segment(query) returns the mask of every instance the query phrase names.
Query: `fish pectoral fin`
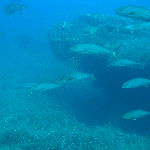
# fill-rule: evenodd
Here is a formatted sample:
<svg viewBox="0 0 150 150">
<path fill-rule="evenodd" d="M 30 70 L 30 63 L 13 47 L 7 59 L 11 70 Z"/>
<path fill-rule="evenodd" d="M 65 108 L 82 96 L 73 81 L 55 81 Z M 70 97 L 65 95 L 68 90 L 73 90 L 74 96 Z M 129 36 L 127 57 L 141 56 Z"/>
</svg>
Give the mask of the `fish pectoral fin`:
<svg viewBox="0 0 150 150">
<path fill-rule="evenodd" d="M 22 16 L 21 8 L 19 11 Z"/>
<path fill-rule="evenodd" d="M 65 89 L 65 88 L 63 84 L 62 87 L 64 91 Z"/>
<path fill-rule="evenodd" d="M 116 52 L 113 52 L 114 57 L 118 60 L 119 60 L 118 55 L 117 57 Z"/>
<path fill-rule="evenodd" d="M 133 117 L 134 118 L 130 118 L 135 121 L 137 119 Z"/>
<path fill-rule="evenodd" d="M 139 65 L 143 70 L 145 65 L 144 62 L 142 65 L 141 62 Z"/>
</svg>

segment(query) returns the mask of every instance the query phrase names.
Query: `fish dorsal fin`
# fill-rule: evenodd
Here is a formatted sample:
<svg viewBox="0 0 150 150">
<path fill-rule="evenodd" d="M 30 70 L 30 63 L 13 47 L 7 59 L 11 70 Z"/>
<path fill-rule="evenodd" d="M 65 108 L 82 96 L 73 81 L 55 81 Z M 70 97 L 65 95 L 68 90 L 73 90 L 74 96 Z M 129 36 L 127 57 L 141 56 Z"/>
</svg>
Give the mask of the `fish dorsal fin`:
<svg viewBox="0 0 150 150">
<path fill-rule="evenodd" d="M 141 8 L 148 10 L 146 7 L 142 6 L 139 6 L 129 5 L 127 6 L 138 8 L 136 7 Z"/>
<path fill-rule="evenodd" d="M 140 6 L 138 6 L 144 9 L 148 10 L 146 7 Z"/>
</svg>

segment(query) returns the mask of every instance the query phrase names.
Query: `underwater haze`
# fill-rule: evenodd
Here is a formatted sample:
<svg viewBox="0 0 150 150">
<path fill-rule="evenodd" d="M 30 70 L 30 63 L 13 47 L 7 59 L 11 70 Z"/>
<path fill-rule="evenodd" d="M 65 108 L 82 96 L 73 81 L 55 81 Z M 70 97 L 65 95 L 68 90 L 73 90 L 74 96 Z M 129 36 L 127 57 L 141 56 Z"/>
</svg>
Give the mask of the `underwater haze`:
<svg viewBox="0 0 150 150">
<path fill-rule="evenodd" d="M 150 11 L 150 2 L 147 0 L 128 0 L 124 1 L 112 0 L 101 1 L 58 0 L 28 1 L 30 0 L 6 0 L 1 2 L 0 9 L 1 18 L 0 31 L 0 92 L 1 96 L 0 103 L 0 150 L 104 150 L 150 150 L 150 93 L 150 77 L 149 36 L 150 30 L 135 31 L 127 27 L 132 27 L 134 23 L 142 23 L 143 21 L 132 18 L 126 18 L 115 13 L 115 10 L 122 6 L 131 5 L 145 7 Z M 125 59 L 125 54 L 131 56 L 126 59 L 133 59 L 136 63 L 132 66 L 122 67 L 112 67 L 110 64 L 120 59 Z M 146 83 L 142 83 L 142 87 L 134 87 L 135 83 L 129 89 L 121 88 L 124 83 L 134 78 L 149 79 Z M 101 53 L 96 56 L 90 50 L 96 50 L 97 46 L 93 47 L 93 43 L 111 50 L 102 49 Z M 120 32 L 123 39 L 120 43 L 114 40 L 114 34 L 118 38 Z M 146 114 L 140 114 L 142 111 L 132 114 L 132 110 L 144 110 Z M 139 52 L 127 52 L 124 50 L 134 48 Z M 124 119 L 123 115 L 129 111 L 128 119 Z M 90 43 L 87 48 L 79 44 Z M 6 7 L 11 3 L 11 7 L 6 11 Z M 77 51 L 72 52 L 73 45 Z M 133 58 L 134 54 L 141 55 Z M 100 21 L 96 20 L 100 15 Z M 142 40 L 138 38 L 141 34 Z M 21 12 L 18 11 L 20 6 Z M 94 18 L 94 22 L 90 21 Z M 87 49 L 89 50 L 86 56 Z"/>
</svg>

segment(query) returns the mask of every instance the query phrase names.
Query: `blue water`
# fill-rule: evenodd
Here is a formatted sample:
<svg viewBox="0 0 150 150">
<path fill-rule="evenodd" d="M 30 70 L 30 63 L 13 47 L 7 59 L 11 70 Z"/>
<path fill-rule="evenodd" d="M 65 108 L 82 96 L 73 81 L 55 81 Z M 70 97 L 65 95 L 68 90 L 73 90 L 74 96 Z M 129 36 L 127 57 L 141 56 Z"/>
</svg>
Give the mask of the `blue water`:
<svg viewBox="0 0 150 150">
<path fill-rule="evenodd" d="M 1 133 L 0 138 L 4 140 L 0 145 L 11 146 L 11 149 L 15 149 L 15 144 L 18 148 L 23 146 L 17 144 L 18 141 L 11 139 L 11 132 L 15 135 L 15 130 L 19 129 L 27 132 L 32 130 L 32 135 L 36 134 L 44 137 L 42 142 L 37 143 L 37 147 L 28 146 L 30 147 L 23 149 L 38 149 L 43 143 L 45 134 L 48 129 L 50 130 L 51 123 L 49 121 L 51 110 L 55 110 L 52 105 L 58 104 L 58 114 L 61 113 L 60 108 L 65 110 L 80 123 L 88 126 L 101 126 L 110 124 L 121 129 L 123 131 L 127 133 L 134 132 L 143 136 L 147 134 L 150 130 L 150 117 L 147 116 L 136 121 L 123 120 L 121 117 L 125 112 L 136 109 L 142 109 L 150 112 L 150 87 L 130 90 L 120 90 L 121 84 L 133 77 L 142 77 L 150 79 L 150 75 L 149 70 L 138 70 L 126 69 L 116 70 L 110 73 L 109 70 L 105 70 L 106 72 L 101 73 L 101 69 L 96 71 L 95 76 L 97 80 L 93 82 L 89 79 L 87 82 L 83 83 L 78 87 L 78 83 L 74 85 L 69 85 L 63 89 L 63 88 L 52 91 L 36 92 L 31 94 L 29 90 L 21 87 L 26 83 L 55 81 L 61 74 L 76 70 L 65 63 L 58 60 L 50 50 L 49 41 L 47 31 L 49 29 L 59 22 L 64 22 L 76 20 L 78 11 L 85 13 L 95 13 L 99 12 L 103 14 L 115 15 L 115 9 L 121 6 L 128 5 L 138 5 L 150 9 L 150 3 L 148 0 L 104 1 L 90 1 L 84 0 L 80 1 L 76 0 L 46 0 L 40 1 L 18 0 L 4 0 L 0 6 L 0 32 L 3 34 L 0 39 L 0 88 L 1 92 L 0 107 L 0 111 Z M 4 7 L 11 2 L 21 4 L 29 4 L 29 10 L 25 9 L 22 10 L 22 15 L 18 12 L 16 12 L 10 16 L 5 14 Z M 21 136 L 25 142 L 28 137 L 23 134 Z M 22 126 L 22 122 L 26 122 L 26 119 L 29 120 L 27 125 Z M 7 138 L 2 138 L 2 135 L 6 134 L 8 133 Z M 93 71 L 92 65 L 89 70 Z M 50 102 L 54 99 L 54 103 Z M 41 141 L 37 137 L 37 141 Z M 113 75 L 110 78 L 109 74 Z M 21 122 L 19 127 L 18 122 Z M 20 138 L 18 132 L 18 139 Z M 40 130 L 42 126 L 44 128 Z"/>
</svg>

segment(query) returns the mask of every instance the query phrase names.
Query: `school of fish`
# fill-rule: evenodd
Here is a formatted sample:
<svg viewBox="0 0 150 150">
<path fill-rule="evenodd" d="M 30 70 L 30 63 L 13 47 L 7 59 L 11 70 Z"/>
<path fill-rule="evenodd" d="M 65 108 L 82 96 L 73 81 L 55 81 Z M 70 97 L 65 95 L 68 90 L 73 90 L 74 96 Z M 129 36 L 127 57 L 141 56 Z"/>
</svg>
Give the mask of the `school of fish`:
<svg viewBox="0 0 150 150">
<path fill-rule="evenodd" d="M 22 86 L 23 87 L 29 89 L 30 89 L 31 94 L 34 91 L 40 91 L 53 90 L 60 87 L 64 87 L 64 85 L 68 83 L 72 83 L 78 81 L 80 82 L 81 80 L 81 82 L 86 81 L 84 80 L 90 77 L 96 80 L 94 76 L 94 72 L 93 74 L 90 74 L 82 72 L 76 71 L 77 72 L 72 72 L 65 74 L 61 76 L 54 82 L 38 83 L 29 83 Z"/>
<path fill-rule="evenodd" d="M 128 67 L 133 68 L 138 67 L 144 69 L 144 65 L 139 62 L 136 62 L 127 58 L 123 59 L 119 59 L 117 55 L 115 50 L 109 50 L 96 44 L 92 43 L 79 43 L 71 47 L 69 52 L 73 53 L 77 53 L 80 55 L 94 55 L 98 57 L 102 56 L 108 59 L 112 56 L 114 61 L 107 66 L 117 68 Z M 58 78 L 54 83 L 50 82 L 44 83 L 30 83 L 23 86 L 23 87 L 31 89 L 30 90 L 32 94 L 33 91 L 52 90 L 53 90 L 60 87 L 63 87 L 65 84 L 79 81 L 83 81 L 87 78 L 91 77 L 91 78 L 95 79 L 94 74 L 95 73 L 91 74 L 75 71 L 77 72 L 71 72 L 63 75 Z M 128 6 L 124 6 L 117 9 L 116 10 L 115 12 L 119 15 L 129 18 L 135 19 L 143 21 L 142 23 L 137 24 L 132 27 L 132 29 L 141 30 L 149 30 L 150 28 L 150 10 L 149 10 L 144 7 L 129 5 Z M 141 87 L 143 86 L 148 87 L 149 84 L 150 86 L 150 80 L 139 77 L 140 78 L 136 78 L 129 80 L 122 85 L 122 89 L 128 89 Z M 149 112 L 139 109 L 135 110 L 133 110 L 128 112 L 124 114 L 122 118 L 124 119 L 128 119 L 135 120 L 144 116 L 150 114 Z M 23 8 L 27 8 L 27 5 L 17 5 L 10 3 L 12 4 L 8 4 L 5 8 L 5 13 L 9 15 L 12 14 L 16 11 L 19 11 L 22 15 L 21 11 Z"/>
<path fill-rule="evenodd" d="M 124 6 L 117 9 L 116 8 L 116 13 L 122 16 L 134 19 L 142 20 L 143 22 L 136 24 L 132 26 L 131 24 L 130 29 L 139 30 L 150 30 L 150 10 L 149 10 L 144 7 L 129 5 L 128 6 Z M 150 81 L 149 79 L 145 79 L 140 77 L 141 78 L 135 78 L 130 80 L 126 82 L 122 85 L 122 88 L 130 89 L 131 88 L 135 88 L 143 86 L 148 87 L 149 84 L 150 86 Z M 124 119 L 128 119 L 135 120 L 138 118 L 144 117 L 145 115 L 149 115 L 150 113 L 146 111 L 139 109 L 135 110 L 133 110 L 125 113 L 122 118 Z M 137 63 L 130 60 L 125 61 L 125 60 L 120 61 L 120 60 L 111 64 L 111 66 L 119 67 L 126 66 L 138 66 L 144 69 L 141 63 Z"/>
</svg>

